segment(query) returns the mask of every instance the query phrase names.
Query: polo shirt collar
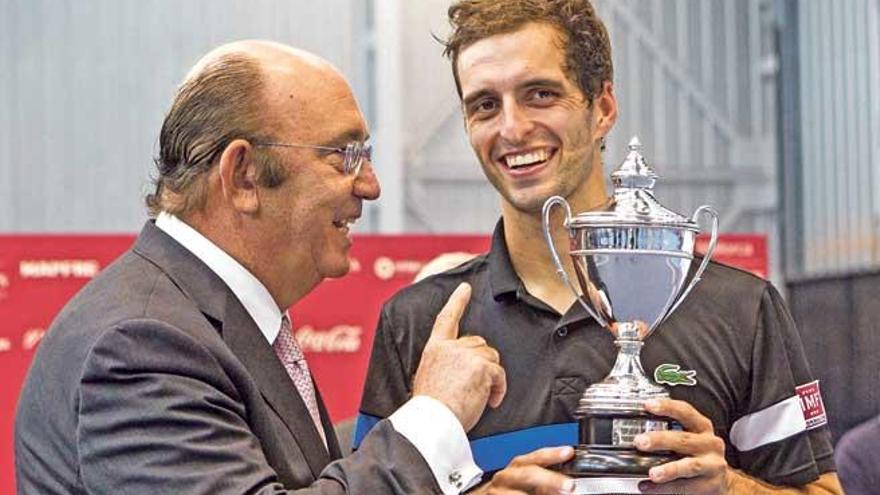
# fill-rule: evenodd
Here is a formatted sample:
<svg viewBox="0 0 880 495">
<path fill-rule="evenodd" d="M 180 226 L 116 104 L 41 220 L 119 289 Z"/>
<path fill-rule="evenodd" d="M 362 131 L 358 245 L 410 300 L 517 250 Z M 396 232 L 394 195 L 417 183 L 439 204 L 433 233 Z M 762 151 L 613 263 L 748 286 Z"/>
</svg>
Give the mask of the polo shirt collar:
<svg viewBox="0 0 880 495">
<path fill-rule="evenodd" d="M 508 294 L 513 294 L 517 299 L 527 301 L 532 300 L 534 305 L 540 306 L 547 310 L 554 311 L 546 304 L 530 295 L 513 267 L 508 248 L 505 240 L 503 218 L 498 221 L 493 233 L 488 261 L 490 286 L 494 300 L 498 300 Z M 563 326 L 583 320 L 594 320 L 577 300 L 573 305 L 568 309 L 559 321 L 558 326 Z"/>
<path fill-rule="evenodd" d="M 488 256 L 488 263 L 491 289 L 493 298 L 497 300 L 507 294 L 517 294 L 521 291 L 525 291 L 524 285 L 518 275 L 514 270 L 505 239 L 503 219 L 499 219 L 497 223 L 492 237 L 491 246 Z"/>
</svg>

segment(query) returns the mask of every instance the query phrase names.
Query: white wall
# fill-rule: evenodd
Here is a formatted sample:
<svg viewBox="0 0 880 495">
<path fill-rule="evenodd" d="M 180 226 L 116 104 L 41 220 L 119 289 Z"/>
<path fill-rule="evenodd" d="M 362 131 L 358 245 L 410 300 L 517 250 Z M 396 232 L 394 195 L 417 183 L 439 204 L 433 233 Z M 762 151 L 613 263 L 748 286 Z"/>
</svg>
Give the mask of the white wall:
<svg viewBox="0 0 880 495">
<path fill-rule="evenodd" d="M 802 160 L 798 187 L 790 192 L 800 196 L 800 207 L 790 227 L 802 229 L 802 265 L 792 270 L 805 275 L 846 272 L 880 265 L 880 26 L 880 3 L 876 0 L 848 0 L 844 2 L 797 2 L 800 69 L 800 152 Z"/>
<path fill-rule="evenodd" d="M 489 232 L 498 216 L 497 196 L 486 183 L 467 144 L 449 67 L 432 35 L 445 36 L 447 0 L 260 0 L 247 2 L 235 0 L 76 0 L 0 0 L 0 231 L 136 231 L 145 217 L 142 203 L 160 124 L 178 81 L 201 54 L 221 42 L 248 37 L 272 38 L 314 51 L 333 61 L 350 77 L 377 136 L 377 171 L 385 178 L 384 199 L 368 210 L 362 231 Z M 778 200 L 776 190 L 776 71 L 773 0 L 595 0 L 611 32 L 621 116 L 606 153 L 608 171 L 620 161 L 630 135 L 640 134 L 647 157 L 664 179 L 657 194 L 669 206 L 686 214 L 703 202 L 713 203 L 721 213 L 723 231 L 766 231 L 776 254 Z M 857 0 L 843 4 L 869 6 L 876 18 L 877 1 Z M 801 2 L 823 16 L 824 2 Z M 389 9 L 400 17 L 389 20 Z"/>
<path fill-rule="evenodd" d="M 0 0 L 0 232 L 135 232 L 146 218 L 142 200 L 151 170 L 160 126 L 176 86 L 188 69 L 206 51 L 223 42 L 245 38 L 269 38 L 303 47 L 323 55 L 352 77 L 356 92 L 363 92 L 365 72 L 357 62 L 365 31 L 354 0 L 256 0 L 252 1 L 220 0 L 75 0 Z"/>
</svg>

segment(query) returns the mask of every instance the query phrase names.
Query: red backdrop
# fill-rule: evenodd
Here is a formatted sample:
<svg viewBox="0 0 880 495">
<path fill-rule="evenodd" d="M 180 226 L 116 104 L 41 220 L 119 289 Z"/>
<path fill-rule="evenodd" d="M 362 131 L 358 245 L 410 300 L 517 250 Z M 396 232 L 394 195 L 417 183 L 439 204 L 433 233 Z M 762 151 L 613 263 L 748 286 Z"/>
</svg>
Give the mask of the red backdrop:
<svg viewBox="0 0 880 495">
<path fill-rule="evenodd" d="M 294 331 L 303 347 L 316 380 L 324 391 L 329 411 L 335 422 L 352 416 L 356 413 L 373 338 L 373 333 L 382 303 L 400 288 L 408 284 L 425 263 L 446 252 L 482 253 L 488 249 L 489 239 L 485 236 L 358 236 L 352 249 L 353 271 L 343 279 L 326 281 L 292 309 Z M 13 444 L 13 420 L 18 393 L 34 350 L 53 317 L 77 290 L 126 249 L 133 242 L 134 236 L 0 236 L 0 393 L 0 493 L 14 493 Z M 716 259 L 745 268 L 761 276 L 767 275 L 766 238 L 755 235 L 724 235 L 717 248 Z"/>
</svg>

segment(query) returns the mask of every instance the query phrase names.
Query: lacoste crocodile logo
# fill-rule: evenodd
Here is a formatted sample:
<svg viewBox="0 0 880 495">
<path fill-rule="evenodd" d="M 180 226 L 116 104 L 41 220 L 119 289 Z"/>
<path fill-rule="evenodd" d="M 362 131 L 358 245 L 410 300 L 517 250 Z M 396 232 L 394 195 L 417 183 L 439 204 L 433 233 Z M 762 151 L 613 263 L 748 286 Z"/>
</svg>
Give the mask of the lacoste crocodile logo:
<svg viewBox="0 0 880 495">
<path fill-rule="evenodd" d="M 655 370 L 654 378 L 657 383 L 666 384 L 673 386 L 679 385 L 694 386 L 698 383 L 695 378 L 696 370 L 682 370 L 680 365 L 668 363 L 660 364 Z"/>
</svg>

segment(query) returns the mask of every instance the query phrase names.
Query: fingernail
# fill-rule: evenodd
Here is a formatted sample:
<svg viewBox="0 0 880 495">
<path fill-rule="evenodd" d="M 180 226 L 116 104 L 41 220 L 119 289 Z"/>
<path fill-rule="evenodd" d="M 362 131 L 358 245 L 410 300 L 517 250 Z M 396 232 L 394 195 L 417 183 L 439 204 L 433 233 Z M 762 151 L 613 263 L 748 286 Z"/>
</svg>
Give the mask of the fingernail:
<svg viewBox="0 0 880 495">
<path fill-rule="evenodd" d="M 637 448 L 641 449 L 645 449 L 649 447 L 649 441 L 646 435 L 640 434 L 633 439 L 633 443 Z"/>
<path fill-rule="evenodd" d="M 665 473 L 664 469 L 661 467 L 654 467 L 649 470 L 649 476 L 653 482 L 659 482 L 663 480 Z"/>
<path fill-rule="evenodd" d="M 565 495 L 569 495 L 574 493 L 575 489 L 575 480 L 566 480 L 562 485 L 561 489 L 559 491 L 560 494 Z"/>
<path fill-rule="evenodd" d="M 651 399 L 645 402 L 646 409 L 647 408 L 651 410 L 654 410 L 660 407 L 660 401 L 656 399 Z"/>
<path fill-rule="evenodd" d="M 559 452 L 561 457 L 565 459 L 569 458 L 573 453 L 574 449 L 570 446 L 566 446 L 561 448 Z"/>
</svg>

